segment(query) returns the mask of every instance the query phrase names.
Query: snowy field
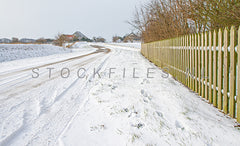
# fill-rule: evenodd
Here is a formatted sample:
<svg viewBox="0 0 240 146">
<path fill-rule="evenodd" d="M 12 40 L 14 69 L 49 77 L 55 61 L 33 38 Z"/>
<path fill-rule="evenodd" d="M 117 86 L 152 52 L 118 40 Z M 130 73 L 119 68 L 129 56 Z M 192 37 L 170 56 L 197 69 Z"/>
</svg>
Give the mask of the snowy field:
<svg viewBox="0 0 240 146">
<path fill-rule="evenodd" d="M 121 146 L 130 145 L 134 145 L 138 146 L 145 145 L 204 145 L 208 146 L 215 145 L 230 145 L 237 146 L 240 142 L 240 129 L 235 126 L 237 122 L 220 112 L 197 95 L 176 81 L 170 75 L 169 77 L 146 59 L 140 53 L 140 44 L 93 44 L 76 44 L 72 52 L 6 62 L 1 63 L 0 78 L 0 145 L 7 146 L 11 145 L 16 146 L 21 145 L 57 145 L 61 146 L 90 145 L 101 145 L 108 146 L 117 145 Z M 37 69 L 38 77 L 36 73 L 33 73 L 33 68 Z M 69 72 L 65 71 L 68 67 Z M 51 73 L 48 71 L 51 67 Z M 65 68 L 64 72 L 61 71 Z"/>
<path fill-rule="evenodd" d="M 0 44 L 0 62 L 3 62 L 15 60 L 27 58 L 38 57 L 51 55 L 55 54 L 66 53 L 70 52 L 70 50 L 64 48 L 51 45 L 43 45 L 27 44 L 29 45 L 23 44 Z"/>
</svg>

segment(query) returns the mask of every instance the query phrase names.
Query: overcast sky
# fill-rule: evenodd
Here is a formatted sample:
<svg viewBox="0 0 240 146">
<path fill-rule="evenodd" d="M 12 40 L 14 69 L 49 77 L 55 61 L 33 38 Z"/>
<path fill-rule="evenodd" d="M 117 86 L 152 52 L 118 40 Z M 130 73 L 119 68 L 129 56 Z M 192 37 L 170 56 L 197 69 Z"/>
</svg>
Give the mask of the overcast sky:
<svg viewBox="0 0 240 146">
<path fill-rule="evenodd" d="M 127 33 L 130 33 L 133 29 L 126 21 L 132 18 L 135 10 L 135 6 L 138 6 L 150 0 L 0 0 L 0 38 L 4 37 L 9 38 L 15 37 L 22 38 L 26 37 L 29 38 L 34 38 L 36 39 L 40 37 L 53 38 L 58 32 L 62 33 L 71 34 L 76 31 L 80 31 L 88 37 L 91 38 L 94 36 L 102 36 L 110 40 L 113 35 L 123 35 Z"/>
</svg>

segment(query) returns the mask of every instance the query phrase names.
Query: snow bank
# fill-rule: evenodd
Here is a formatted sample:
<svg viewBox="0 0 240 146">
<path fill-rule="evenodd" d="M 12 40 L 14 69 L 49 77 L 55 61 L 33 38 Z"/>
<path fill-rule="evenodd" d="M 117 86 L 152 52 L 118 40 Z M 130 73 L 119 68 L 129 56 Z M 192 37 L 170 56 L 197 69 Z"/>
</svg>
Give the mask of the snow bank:
<svg viewBox="0 0 240 146">
<path fill-rule="evenodd" d="M 72 52 L 69 50 L 64 48 L 51 45 L 44 45 L 26 44 L 0 44 L 0 62 L 4 62 L 9 61 L 35 57 L 47 56 L 55 54 L 65 53 Z"/>
<path fill-rule="evenodd" d="M 76 43 L 71 47 L 74 48 L 82 48 L 90 45 L 89 44 L 88 42 L 78 42 Z"/>
<path fill-rule="evenodd" d="M 134 48 L 141 49 L 141 42 L 137 43 L 110 43 L 113 45 L 125 47 L 129 47 Z"/>
</svg>

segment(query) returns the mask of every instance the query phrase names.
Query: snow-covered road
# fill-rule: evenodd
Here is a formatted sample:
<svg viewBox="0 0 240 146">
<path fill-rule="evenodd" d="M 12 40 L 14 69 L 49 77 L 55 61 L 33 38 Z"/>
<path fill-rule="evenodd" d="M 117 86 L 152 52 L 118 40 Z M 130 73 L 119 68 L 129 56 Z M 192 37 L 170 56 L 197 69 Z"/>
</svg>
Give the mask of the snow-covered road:
<svg viewBox="0 0 240 146">
<path fill-rule="evenodd" d="M 0 145 L 6 146 L 13 145 L 64 145 L 68 146 L 83 145 L 174 145 L 239 145 L 240 141 L 240 130 L 235 127 L 235 120 L 229 118 L 210 105 L 198 96 L 176 81 L 171 76 L 167 77 L 167 75 L 145 59 L 140 53 L 140 49 L 131 47 L 106 44 L 91 44 L 83 49 L 78 49 L 72 53 L 59 54 L 36 58 L 31 58 L 9 62 L 0 63 Z"/>
</svg>

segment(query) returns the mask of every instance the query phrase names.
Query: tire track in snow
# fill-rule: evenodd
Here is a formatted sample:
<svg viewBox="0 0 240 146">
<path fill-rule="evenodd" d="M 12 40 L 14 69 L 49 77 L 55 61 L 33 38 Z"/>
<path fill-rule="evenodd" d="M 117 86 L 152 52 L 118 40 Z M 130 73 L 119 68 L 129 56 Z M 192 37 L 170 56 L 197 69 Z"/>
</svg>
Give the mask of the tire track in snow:
<svg viewBox="0 0 240 146">
<path fill-rule="evenodd" d="M 6 87 L 4 85 L 5 90 L 1 89 L 4 92 L 0 92 L 0 95 L 4 95 L 8 93 L 12 93 L 10 95 L 10 97 L 12 97 L 18 93 L 20 93 L 28 91 L 29 89 L 33 89 L 40 86 L 45 83 L 49 81 L 53 80 L 59 77 L 59 73 L 56 72 L 51 75 L 53 76 L 49 79 L 48 71 L 47 73 L 46 71 L 44 76 L 43 76 L 37 80 L 35 81 L 38 83 L 35 83 L 31 81 L 32 83 L 26 85 L 22 85 L 20 83 L 26 84 L 26 81 L 30 80 L 33 78 L 29 78 L 25 79 Z M 92 61 L 96 60 L 97 59 L 102 56 L 98 56 L 91 58 L 84 61 L 79 64 L 78 62 L 76 65 L 72 65 L 75 66 L 76 66 L 80 67 L 89 63 Z M 1 103 L 4 100 L 9 99 L 7 98 L 3 98 L 5 99 L 0 99 Z M 14 87 L 15 88 L 14 92 L 12 89 L 10 89 Z M 77 69 L 77 67 L 73 68 L 76 69 Z M 19 83 L 20 85 L 18 85 Z M 33 83 L 35 84 L 32 84 Z M 16 86 L 17 85 L 19 86 Z"/>
<path fill-rule="evenodd" d="M 64 63 L 66 64 L 67 63 L 74 62 L 72 61 L 78 60 L 85 57 L 96 54 L 101 53 L 106 53 L 106 54 L 110 52 L 110 50 L 106 48 L 107 49 L 102 49 L 102 47 L 92 45 L 94 46 L 91 47 L 94 47 L 98 49 L 99 50 L 94 51 L 94 52 L 83 55 L 78 56 L 69 58 L 67 59 L 62 60 L 49 63 L 41 65 L 36 66 L 32 66 L 32 67 L 20 70 L 14 71 L 8 71 L 0 74 L 0 80 L 1 78 L 0 82 L 4 82 L 3 81 L 8 79 L 9 78 L 13 78 L 14 75 L 19 76 L 19 73 L 23 73 L 27 71 L 31 71 L 34 68 L 41 68 L 53 65 Z M 14 79 L 13 81 L 15 81 Z M 0 85 L 1 87 L 1 83 Z"/>
<path fill-rule="evenodd" d="M 56 98 L 53 104 L 49 107 L 47 108 L 52 108 L 52 106 L 61 108 L 56 111 L 55 110 L 55 114 L 51 113 L 48 113 L 52 115 L 51 117 L 47 117 L 47 119 L 52 119 L 49 121 L 45 119 L 48 114 L 47 112 L 40 114 L 38 118 L 34 120 L 36 121 L 35 122 L 31 124 L 23 122 L 23 125 L 17 130 L 2 141 L 0 143 L 4 145 L 9 145 L 13 144 L 12 141 L 14 139 L 18 139 L 22 135 L 23 137 L 21 138 L 25 138 L 28 137 L 29 134 L 24 136 L 23 132 L 24 133 L 28 133 L 29 128 L 36 129 L 42 129 L 36 133 L 35 136 L 38 136 L 42 131 L 43 130 L 50 125 L 49 123 L 52 123 L 53 119 L 57 119 L 56 120 L 62 119 L 57 116 L 63 117 L 67 115 L 60 115 L 64 112 L 62 111 L 68 111 L 72 109 L 75 102 L 72 101 L 72 104 L 65 105 L 66 107 L 67 105 L 67 109 L 64 109 L 64 103 L 66 104 L 67 103 L 69 99 L 65 99 L 61 97 L 63 97 L 71 91 L 68 90 L 73 90 L 74 87 L 77 88 L 76 85 L 79 80 L 78 77 L 74 82 L 57 97 Z M 101 68 L 107 59 L 101 63 L 98 68 Z M 42 126 L 38 127 L 34 126 L 37 125 L 41 125 L 41 123 L 44 122 L 48 124 L 43 124 Z M 30 143 L 35 140 L 30 138 Z M 69 113 L 64 113 L 68 115 L 66 116 L 69 116 Z M 26 119 L 24 115 L 24 121 L 26 121 Z M 49 137 L 46 137 L 46 142 L 48 138 Z M 80 106 L 76 104 L 75 104 L 75 106 Z M 29 109 L 24 110 L 27 111 L 29 111 Z M 81 87 L 84 88 L 84 85 Z M 95 61 L 97 58 L 94 59 L 94 60 Z M 89 81 L 88 79 L 86 82 L 86 84 L 88 80 Z M 38 123 L 39 124 L 36 124 L 34 123 Z M 77 96 L 76 98 L 77 101 Z M 78 95 L 74 95 L 76 96 Z M 53 129 L 52 131 L 54 131 Z M 31 133 L 30 135 L 32 135 Z M 33 136 L 32 138 L 34 138 Z M 50 128 L 51 130 L 51 127 Z"/>
<path fill-rule="evenodd" d="M 20 83 L 24 82 L 28 80 L 30 80 L 33 78 L 29 78 L 29 75 L 25 75 L 27 76 L 26 80 L 25 78 L 20 78 L 21 80 L 16 83 L 17 79 L 9 82 L 14 82 L 14 81 L 16 82 L 12 84 L 14 85 L 2 86 L 2 88 L 6 88 L 4 89 L 5 90 L 1 89 L 1 85 L 0 86 L 0 91 L 3 90 L 5 92 L 0 92 L 0 95 L 3 95 L 10 91 L 11 93 L 11 97 L 13 94 L 14 96 L 16 92 L 24 92 L 28 90 L 26 89 L 22 91 L 18 91 L 14 90 L 14 94 L 13 92 L 12 94 L 13 91 L 11 89 L 13 86 L 15 89 L 23 88 L 21 87 L 25 85 L 20 85 L 16 87 L 14 87 L 16 85 Z M 68 63 L 71 62 L 72 62 L 81 58 L 82 58 L 92 55 L 100 53 L 104 52 L 102 53 L 106 54 L 110 52 L 110 49 L 100 49 L 103 47 L 95 46 L 91 46 L 94 47 L 98 47 L 98 50 L 92 53 L 91 53 L 84 55 L 80 56 L 68 59 L 66 59 Z M 38 68 L 46 67 L 50 65 L 61 63 L 63 61 L 58 61 L 60 62 L 55 63 L 57 62 L 50 64 L 43 65 L 40 67 L 36 67 L 34 68 Z M 91 58 L 86 61 L 83 62 L 87 62 L 87 63 L 91 61 Z M 97 59 L 97 57 L 102 57 L 100 56 L 96 56 L 92 59 Z M 44 76 L 42 80 L 44 80 L 48 74 L 45 76 Z M 35 88 L 35 86 L 31 86 L 31 88 Z M 30 69 L 28 69 L 28 71 L 32 70 L 32 68 Z M 40 83 L 39 85 L 38 83 L 38 86 L 42 84 L 44 83 Z M 52 78 L 49 80 L 57 78 L 55 77 L 56 78 Z M 43 73 L 48 73 L 47 71 Z M 49 81 L 47 80 L 43 82 Z M 0 101 L 2 100 L 4 99 L 0 99 Z M 67 64 L 64 62 L 63 62 L 63 63 Z M 16 73 L 15 71 L 14 75 Z M 10 73 L 9 76 L 11 75 Z M 6 84 L 8 83 L 3 83 Z M 21 70 L 20 72 L 22 72 Z"/>
<path fill-rule="evenodd" d="M 59 118 L 58 116 L 62 114 L 63 111 L 71 111 L 74 107 L 76 111 L 71 113 L 65 113 L 70 117 L 69 121 L 65 122 L 64 126 L 62 127 L 65 127 L 58 135 L 54 140 L 47 144 L 51 145 L 55 145 L 58 141 L 58 139 L 60 136 L 67 128 L 71 123 L 74 118 L 77 114 L 77 113 L 82 106 L 88 100 L 86 99 L 81 99 L 81 97 L 85 97 L 85 93 L 80 93 L 80 95 L 74 95 L 78 97 L 73 101 L 72 102 L 76 104 L 68 104 L 68 107 L 65 108 L 68 108 L 63 110 L 64 107 L 62 106 L 54 116 L 55 117 L 52 117 L 50 122 L 46 125 L 41 130 L 37 132 L 28 144 L 28 145 L 32 145 L 36 139 L 37 142 L 37 137 L 41 134 L 44 136 L 46 136 L 45 139 L 45 140 L 40 139 L 42 140 L 40 141 L 46 141 L 50 138 L 46 135 L 49 135 L 49 131 L 53 131 L 55 130 L 50 130 L 49 129 L 53 128 L 48 126 L 51 125 L 51 123 L 55 123 L 53 119 L 54 119 L 58 120 Z M 87 81 L 82 85 L 80 89 L 78 88 L 79 91 L 83 92 L 84 90 L 84 88 L 86 88 L 89 82 L 93 77 L 93 75 L 91 75 Z M 105 58 L 103 62 L 101 62 L 99 66 L 98 65 L 97 70 L 102 68 L 105 63 L 108 59 L 108 58 L 109 57 Z M 68 91 L 74 87 L 74 85 L 76 85 L 79 80 L 78 79 L 70 86 L 72 87 L 62 93 L 66 95 Z M 58 99 L 55 101 L 59 103 L 59 107 L 63 101 L 58 100 L 61 99 L 62 96 L 61 94 L 61 97 L 58 97 Z M 79 105 L 79 99 L 81 103 Z M 51 106 L 55 106 L 56 102 L 54 105 Z M 42 133 L 46 132 L 45 133 L 45 134 Z M 45 130 L 46 129 L 47 129 L 49 130 Z M 58 107 L 57 105 L 56 107 Z M 73 105 L 75 106 L 72 106 Z M 72 116 L 69 116 L 70 115 Z M 47 127 L 49 128 L 46 128 Z"/>
</svg>

